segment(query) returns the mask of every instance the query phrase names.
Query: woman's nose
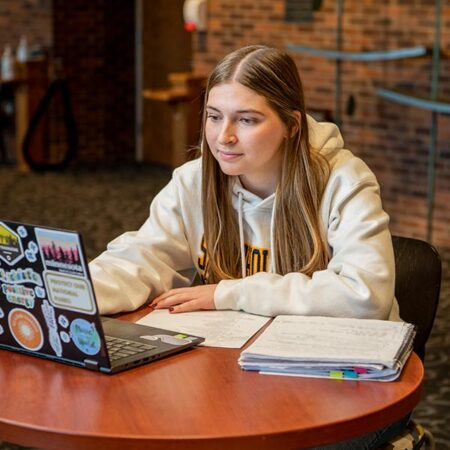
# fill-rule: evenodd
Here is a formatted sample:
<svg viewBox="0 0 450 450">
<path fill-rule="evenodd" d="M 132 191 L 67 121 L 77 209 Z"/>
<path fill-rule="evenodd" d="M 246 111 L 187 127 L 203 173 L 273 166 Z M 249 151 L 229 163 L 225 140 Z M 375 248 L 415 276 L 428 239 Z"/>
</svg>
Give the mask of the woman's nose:
<svg viewBox="0 0 450 450">
<path fill-rule="evenodd" d="M 219 143 L 224 145 L 228 144 L 232 144 L 236 142 L 237 142 L 237 138 L 233 128 L 231 124 L 229 123 L 224 123 L 220 131 L 218 138 Z"/>
</svg>

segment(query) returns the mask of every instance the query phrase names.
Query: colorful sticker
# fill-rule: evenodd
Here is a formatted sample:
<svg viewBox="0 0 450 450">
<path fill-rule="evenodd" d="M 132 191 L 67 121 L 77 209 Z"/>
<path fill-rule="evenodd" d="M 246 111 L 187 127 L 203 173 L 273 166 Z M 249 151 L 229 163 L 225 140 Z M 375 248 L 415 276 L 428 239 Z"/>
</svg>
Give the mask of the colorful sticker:
<svg viewBox="0 0 450 450">
<path fill-rule="evenodd" d="M 18 233 L 20 237 L 24 238 L 27 237 L 28 234 L 26 228 L 24 226 L 20 225 L 17 229 L 17 233 Z"/>
<path fill-rule="evenodd" d="M 65 316 L 61 314 L 58 318 L 58 322 L 63 328 L 67 328 L 69 326 L 69 322 L 66 316 Z"/>
<path fill-rule="evenodd" d="M 78 277 L 47 271 L 44 274 L 44 278 L 48 293 L 49 299 L 53 306 L 74 311 L 94 314 L 96 310 L 96 307 L 90 284 L 84 279 Z"/>
<path fill-rule="evenodd" d="M 2 325 L 0 325 L 0 335 L 4 333 L 4 327 L 3 329 Z"/>
<path fill-rule="evenodd" d="M 94 355 L 99 352 L 101 347 L 101 343 L 99 335 L 95 327 L 95 323 L 90 323 L 84 319 L 78 318 L 73 320 L 70 326 L 70 336 L 75 345 L 79 349 L 84 353 L 88 355 Z"/>
<path fill-rule="evenodd" d="M 61 339 L 64 343 L 68 343 L 70 342 L 70 338 L 69 334 L 65 331 L 61 331 L 60 333 L 60 337 Z"/>
<path fill-rule="evenodd" d="M 75 275 L 84 276 L 84 271 L 83 264 L 81 259 L 80 244 L 78 235 L 74 233 L 52 230 L 36 228 L 35 231 L 42 259 L 44 264 L 47 269 Z"/>
<path fill-rule="evenodd" d="M 32 283 L 43 287 L 43 282 L 40 274 L 36 272 L 31 268 L 21 269 L 13 269 L 9 271 L 5 271 L 4 269 L 0 268 L 0 281 L 4 283 L 16 284 L 25 283 Z"/>
<path fill-rule="evenodd" d="M 11 310 L 8 316 L 9 327 L 14 338 L 19 345 L 28 350 L 33 351 L 38 351 L 42 346 L 44 342 L 43 333 L 41 327 L 35 317 L 26 310 L 16 308 Z"/>
<path fill-rule="evenodd" d="M 0 306 L 0 319 L 3 318 L 4 318 L 4 313 L 2 308 Z"/>
<path fill-rule="evenodd" d="M 44 300 L 41 306 L 45 321 L 49 331 L 49 338 L 50 344 L 54 351 L 57 356 L 62 356 L 62 346 L 57 330 L 57 325 L 55 315 L 55 311 L 53 307 L 49 303 L 47 300 Z"/>
<path fill-rule="evenodd" d="M 16 285 L 2 284 L 2 292 L 6 297 L 7 301 L 13 304 L 24 306 L 29 309 L 34 308 L 35 302 L 35 293 L 32 288 L 28 288 L 20 285 Z"/>
<path fill-rule="evenodd" d="M 4 223 L 0 222 L 0 260 L 2 260 L 9 265 L 13 265 L 22 258 L 23 258 L 24 254 L 20 237 Z"/>
</svg>

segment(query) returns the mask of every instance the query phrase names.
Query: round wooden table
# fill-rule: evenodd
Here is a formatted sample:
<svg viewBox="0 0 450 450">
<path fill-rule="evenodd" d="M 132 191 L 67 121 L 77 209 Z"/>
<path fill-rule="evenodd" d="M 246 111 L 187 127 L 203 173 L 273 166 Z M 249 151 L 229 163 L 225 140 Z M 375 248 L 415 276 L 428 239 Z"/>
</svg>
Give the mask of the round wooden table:
<svg viewBox="0 0 450 450">
<path fill-rule="evenodd" d="M 305 448 L 342 440 L 379 428 L 407 414 L 419 402 L 424 366 L 414 353 L 406 365 L 400 379 L 394 382 L 364 382 L 262 375 L 240 370 L 237 360 L 241 350 L 202 347 L 115 375 L 106 375 L 6 351 L 0 349 L 0 439 L 24 445 L 45 449 L 121 450 L 129 448 L 134 450 L 245 449 L 272 449 Z"/>
</svg>

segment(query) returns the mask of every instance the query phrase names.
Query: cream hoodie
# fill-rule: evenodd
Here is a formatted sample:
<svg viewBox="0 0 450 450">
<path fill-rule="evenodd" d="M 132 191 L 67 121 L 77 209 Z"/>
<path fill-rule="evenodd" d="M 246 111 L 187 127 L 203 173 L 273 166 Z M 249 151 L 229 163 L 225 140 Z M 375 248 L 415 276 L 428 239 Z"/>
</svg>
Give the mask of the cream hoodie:
<svg viewBox="0 0 450 450">
<path fill-rule="evenodd" d="M 237 213 L 240 229 L 241 243 L 242 279 L 220 281 L 214 295 L 215 308 L 239 310 L 269 316 L 284 314 L 311 315 L 399 320 L 398 304 L 394 297 L 395 268 L 392 244 L 388 226 L 389 218 L 382 208 L 378 183 L 374 175 L 364 162 L 343 148 L 343 139 L 337 127 L 330 123 L 319 123 L 308 117 L 311 144 L 326 156 L 330 164 L 331 172 L 322 200 L 320 216 L 332 256 L 327 269 L 315 272 L 312 277 L 297 273 L 290 273 L 284 276 L 274 273 L 271 261 L 274 228 L 273 217 L 275 195 L 262 199 L 244 189 L 237 178 L 234 185 L 232 202 Z M 103 314 L 134 310 L 152 298 L 172 288 L 190 286 L 197 271 L 201 274 L 206 250 L 202 246 L 203 228 L 201 209 L 201 160 L 197 159 L 176 169 L 170 182 L 155 198 L 150 207 L 150 216 L 138 231 L 125 233 L 108 244 L 107 250 L 89 264 L 100 309 Z"/>
</svg>

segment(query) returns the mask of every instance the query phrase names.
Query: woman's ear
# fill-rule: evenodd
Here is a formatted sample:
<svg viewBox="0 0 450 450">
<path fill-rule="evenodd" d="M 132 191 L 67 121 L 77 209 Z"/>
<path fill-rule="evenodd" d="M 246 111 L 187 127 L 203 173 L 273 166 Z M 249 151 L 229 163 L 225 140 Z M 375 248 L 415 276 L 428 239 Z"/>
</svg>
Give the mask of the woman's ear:
<svg viewBox="0 0 450 450">
<path fill-rule="evenodd" d="M 300 111 L 294 109 L 293 114 L 295 117 L 295 123 L 292 127 L 290 131 L 290 137 L 293 137 L 300 129 L 301 119 L 301 115 Z"/>
</svg>

